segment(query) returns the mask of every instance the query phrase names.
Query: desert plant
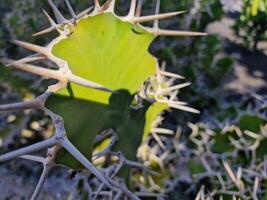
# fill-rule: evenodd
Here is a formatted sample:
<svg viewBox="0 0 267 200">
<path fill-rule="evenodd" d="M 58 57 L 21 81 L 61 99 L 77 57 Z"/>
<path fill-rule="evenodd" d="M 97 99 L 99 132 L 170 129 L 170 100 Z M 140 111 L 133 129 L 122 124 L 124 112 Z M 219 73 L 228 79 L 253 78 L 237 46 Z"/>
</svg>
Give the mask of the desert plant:
<svg viewBox="0 0 267 200">
<path fill-rule="evenodd" d="M 188 133 L 183 130 L 177 133 L 177 139 L 170 144 L 168 156 L 164 156 L 163 164 L 170 164 L 169 169 L 176 170 L 171 173 L 176 179 L 172 185 L 174 187 L 170 193 L 169 199 L 177 199 L 178 196 L 182 199 L 230 199 L 237 198 L 250 200 L 251 199 L 266 199 L 266 163 L 267 119 L 267 110 L 266 97 L 257 95 L 253 97 L 240 99 L 234 103 L 232 102 L 226 102 L 222 105 L 222 109 L 215 115 L 202 119 L 197 123 L 188 123 L 191 131 L 188 138 Z M 157 152 L 158 157 L 163 157 L 163 153 Z M 169 162 L 171 158 L 176 158 L 173 162 Z M 185 133 L 186 137 L 182 137 Z"/>
<path fill-rule="evenodd" d="M 266 22 L 266 17 L 267 5 L 266 1 L 262 0 L 245 0 L 244 5 L 241 13 L 240 18 L 237 22 L 234 27 L 237 34 L 238 35 L 243 39 L 243 44 L 247 47 L 251 49 L 256 50 L 259 42 L 266 39 L 266 33 L 267 29 Z"/>
<path fill-rule="evenodd" d="M 44 93 L 31 100 L 25 102 L 1 105 L 0 112 L 34 109 L 43 110 L 52 120 L 55 130 L 53 136 L 41 142 L 1 155 L 0 161 L 4 162 L 18 157 L 38 162 L 43 164 L 43 171 L 35 190 L 32 199 L 36 199 L 44 181 L 50 170 L 58 163 L 77 168 L 84 166 L 101 181 L 100 190 L 106 186 L 116 193 L 118 197 L 123 194 L 132 199 L 140 199 L 137 195 L 129 191 L 126 186 L 117 182 L 112 179 L 124 165 L 136 167 L 146 170 L 146 168 L 135 162 L 128 160 L 135 160 L 137 149 L 150 133 L 155 137 L 159 134 L 173 134 L 172 130 L 160 128 L 161 119 L 159 114 L 166 109 L 173 108 L 198 113 L 195 109 L 188 107 L 177 99 L 178 90 L 189 85 L 189 83 L 175 84 L 184 77 L 164 71 L 159 62 L 148 52 L 148 48 L 156 36 L 194 36 L 205 35 L 204 33 L 168 30 L 159 29 L 158 20 L 175 16 L 184 12 L 175 12 L 163 14 L 159 14 L 160 0 L 156 1 L 156 15 L 140 16 L 143 1 L 131 0 L 129 14 L 123 17 L 117 16 L 114 12 L 115 0 L 109 0 L 102 4 L 95 0 L 95 6 L 77 15 L 67 0 L 65 2 L 72 16 L 72 19 L 65 19 L 52 1 L 48 0 L 56 18 L 57 22 L 52 19 L 44 9 L 43 11 L 50 23 L 51 27 L 33 35 L 38 36 L 54 31 L 58 32 L 59 36 L 54 39 L 45 47 L 21 41 L 12 41 L 17 45 L 36 53 L 16 61 L 6 59 L 8 66 L 40 76 L 44 78 L 56 80 L 56 82 L 49 86 Z M 113 171 L 96 168 L 89 160 L 93 157 L 94 160 L 108 154 L 113 156 L 105 162 L 112 162 L 113 157 L 119 158 L 119 163 Z M 94 144 L 103 142 L 108 137 L 111 142 L 99 153 L 93 154 Z M 54 64 L 53 69 L 49 69 L 30 64 L 41 60 L 49 60 Z M 47 148 L 47 157 L 36 156 L 32 153 Z M 141 25 L 142 22 L 154 21 L 154 26 L 151 28 Z M 129 169 L 121 171 L 122 177 L 129 177 Z"/>
</svg>

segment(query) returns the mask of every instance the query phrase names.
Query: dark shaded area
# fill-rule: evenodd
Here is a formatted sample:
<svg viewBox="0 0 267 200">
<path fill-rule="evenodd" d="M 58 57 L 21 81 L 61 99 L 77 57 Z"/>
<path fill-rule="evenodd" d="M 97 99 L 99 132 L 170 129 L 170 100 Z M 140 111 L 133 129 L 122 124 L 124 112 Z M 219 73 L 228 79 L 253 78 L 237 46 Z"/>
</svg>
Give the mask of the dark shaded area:
<svg viewBox="0 0 267 200">
<path fill-rule="evenodd" d="M 266 81 L 267 79 L 267 56 L 264 52 L 259 50 L 255 50 L 253 51 L 246 48 L 239 44 L 233 42 L 229 40 L 226 41 L 226 45 L 225 52 L 228 54 L 234 54 L 239 53 L 240 57 L 235 60 L 244 66 L 245 66 L 251 76 L 253 76 L 256 78 L 260 78 Z M 267 94 L 267 85 L 266 85 L 256 91 L 259 94 Z M 258 77 L 255 72 L 257 72 L 257 71 L 261 72 L 263 76 Z"/>
</svg>

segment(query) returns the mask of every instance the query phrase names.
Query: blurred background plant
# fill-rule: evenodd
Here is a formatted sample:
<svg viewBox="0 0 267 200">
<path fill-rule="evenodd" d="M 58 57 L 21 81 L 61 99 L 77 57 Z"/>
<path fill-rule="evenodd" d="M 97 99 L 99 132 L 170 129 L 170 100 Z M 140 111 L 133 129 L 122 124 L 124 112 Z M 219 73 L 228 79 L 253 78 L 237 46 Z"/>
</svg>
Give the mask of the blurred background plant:
<svg viewBox="0 0 267 200">
<path fill-rule="evenodd" d="M 258 47 L 258 43 L 261 41 L 266 40 L 267 36 L 267 2 L 264 0 L 244 0 L 244 4 L 241 14 L 240 12 L 240 17 L 237 21 L 237 22 L 234 26 L 235 31 L 238 36 L 242 38 L 244 46 L 249 48 L 250 49 L 256 50 Z"/>
<path fill-rule="evenodd" d="M 181 101 L 185 101 L 201 111 L 201 115 L 194 115 L 178 111 L 174 111 L 165 114 L 166 119 L 161 126 L 176 130 L 175 137 L 159 136 L 163 146 L 152 137 L 142 146 L 138 156 L 143 163 L 161 173 L 160 177 L 148 177 L 137 173 L 135 182 L 139 188 L 145 187 L 152 191 L 167 193 L 166 199 L 202 199 L 219 199 L 221 195 L 223 199 L 239 198 L 244 199 L 266 199 L 267 163 L 266 159 L 267 139 L 267 115 L 267 104 L 264 91 L 260 95 L 246 96 L 236 91 L 227 90 L 224 86 L 235 79 L 234 70 L 238 61 L 236 57 L 237 51 L 233 57 L 225 51 L 225 42 L 220 35 L 211 34 L 207 37 L 195 38 L 160 38 L 155 41 L 150 50 L 154 54 L 166 61 L 168 70 L 183 75 L 192 85 L 181 92 Z M 162 28 L 174 29 L 178 27 L 185 30 L 200 31 L 206 31 L 208 27 L 215 22 L 221 22 L 223 18 L 230 16 L 235 22 L 233 28 L 238 38 L 242 41 L 242 45 L 251 51 L 257 49 L 259 41 L 265 42 L 267 25 L 267 4 L 265 0 L 163 0 L 161 8 L 163 12 L 183 10 L 188 12 L 174 19 L 160 22 Z M 40 11 L 42 7 L 50 11 L 45 0 L 26 0 L 22 1 L 2 0 L 0 4 L 0 57 L 16 58 L 25 56 L 26 52 L 8 42 L 12 39 L 19 38 L 26 41 L 45 44 L 52 38 L 53 34 L 48 37 L 32 37 L 31 35 L 48 26 L 48 23 Z M 52 133 L 52 128 L 49 121 L 40 113 L 22 113 L 0 114 L 0 143 L 2 150 L 13 149 L 42 139 Z M 37 81 L 36 77 L 0 67 L 0 97 L 1 103 L 7 103 L 29 98 L 43 90 L 42 86 L 45 82 Z M 86 193 L 86 176 L 82 172 L 72 179 L 60 171 L 53 174 L 45 186 L 41 198 L 46 199 L 61 198 L 66 197 L 66 190 L 71 199 L 81 199 Z M 35 181 L 39 166 L 31 165 L 35 170 L 31 173 L 25 169 L 26 162 L 15 161 L 0 167 L 0 175 L 5 178 L 0 180 L 0 184 L 9 183 L 0 188 L 0 194 L 2 188 L 8 191 L 23 185 L 24 177 Z M 81 11 L 88 6 L 88 0 L 72 0 L 72 4 L 77 11 Z M 25 196 L 25 191 L 18 190 L 13 194 L 7 193 L 6 197 L 27 197 L 31 192 L 34 182 Z M 151 13 L 155 5 L 155 1 L 146 0 L 144 6 L 144 15 Z M 128 1 L 118 0 L 117 12 L 125 13 L 128 7 Z M 15 173 L 11 176 L 7 175 L 6 168 L 12 168 Z M 60 185 L 55 192 L 52 188 L 54 184 Z M 60 6 L 59 0 L 54 0 L 56 4 Z M 257 56 L 253 61 L 257 64 Z M 266 76 L 266 70 L 261 72 Z M 266 54 L 261 55 L 266 59 Z M 24 170 L 24 173 L 16 173 Z M 71 188 L 70 192 L 65 188 Z"/>
</svg>

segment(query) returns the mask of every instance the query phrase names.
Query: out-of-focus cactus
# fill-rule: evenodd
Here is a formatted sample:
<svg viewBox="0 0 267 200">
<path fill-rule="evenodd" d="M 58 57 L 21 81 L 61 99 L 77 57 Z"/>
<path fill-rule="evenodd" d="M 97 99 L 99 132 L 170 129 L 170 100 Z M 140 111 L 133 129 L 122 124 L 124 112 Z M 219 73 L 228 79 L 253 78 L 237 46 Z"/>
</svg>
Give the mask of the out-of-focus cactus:
<svg viewBox="0 0 267 200">
<path fill-rule="evenodd" d="M 221 198 L 224 199 L 238 198 L 247 199 L 264 199 L 266 196 L 266 155 L 267 133 L 267 110 L 266 97 L 262 96 L 255 96 L 257 97 L 243 99 L 238 103 L 229 103 L 222 105 L 222 110 L 218 112 L 217 116 L 210 116 L 201 122 L 195 124 L 191 123 L 188 124 L 191 129 L 191 133 L 189 137 L 182 138 L 182 133 L 178 133 L 179 139 L 174 142 L 172 151 L 168 154 L 168 158 L 173 157 L 179 158 L 173 162 L 169 168 L 180 169 L 177 173 L 177 177 L 172 185 L 174 186 L 170 195 L 169 199 L 176 199 L 180 194 L 182 199 L 189 199 L 201 195 L 212 200 Z M 181 192 L 180 189 L 187 185 L 185 191 Z M 157 152 L 157 155 L 163 156 Z M 182 174 L 178 173 L 183 170 Z M 170 173 L 175 175 L 175 172 Z"/>
<path fill-rule="evenodd" d="M 159 14 L 160 0 L 156 1 L 156 14 L 147 16 L 140 16 L 143 1 L 132 0 L 128 15 L 121 17 L 114 13 L 115 0 L 108 0 L 102 5 L 96 0 L 94 8 L 90 8 L 81 13 L 76 15 L 69 2 L 65 1 L 72 16 L 71 20 L 64 18 L 52 1 L 48 1 L 56 17 L 57 23 L 52 19 L 44 9 L 43 11 L 50 23 L 51 27 L 33 35 L 39 36 L 55 30 L 60 34 L 45 47 L 21 41 L 12 41 L 18 45 L 35 53 L 18 61 L 6 60 L 13 68 L 58 81 L 54 84 L 49 86 L 43 94 L 32 100 L 21 103 L 17 103 L 0 106 L 0 111 L 10 111 L 32 109 L 40 109 L 46 112 L 51 118 L 55 127 L 55 135 L 44 141 L 0 156 L 0 161 L 4 161 L 19 157 L 43 163 L 44 169 L 32 198 L 36 198 L 47 174 L 55 164 L 54 162 L 66 164 L 70 167 L 78 167 L 82 165 L 91 171 L 99 179 L 107 186 L 115 191 L 115 187 L 125 195 L 133 199 L 139 198 L 111 179 L 121 168 L 120 164 L 112 174 L 96 169 L 90 161 L 95 141 L 100 142 L 107 137 L 111 139 L 110 143 L 100 154 L 92 155 L 94 159 L 107 154 L 114 155 L 122 159 L 122 164 L 137 166 L 128 160 L 134 160 L 139 146 L 149 133 L 156 137 L 160 134 L 173 134 L 172 130 L 160 128 L 160 124 L 163 119 L 158 117 L 162 111 L 172 108 L 198 113 L 195 109 L 186 106 L 186 103 L 178 101 L 177 96 L 179 89 L 186 87 L 189 83 L 176 83 L 184 77 L 164 71 L 164 64 L 158 63 L 157 59 L 150 54 L 148 48 L 156 36 L 193 36 L 206 35 L 202 33 L 159 29 L 158 20 L 176 16 L 184 12 L 176 12 Z M 47 59 L 54 64 L 54 69 L 49 69 L 34 65 L 28 63 Z M 32 152 L 49 147 L 46 158 L 31 155 Z M 145 27 L 140 23 L 154 21 L 154 27 Z M 61 151 L 62 147 L 70 154 Z M 58 150 L 60 154 L 56 157 Z M 76 162 L 73 157 L 80 163 Z"/>
<path fill-rule="evenodd" d="M 247 47 L 252 49 L 255 50 L 258 48 L 258 43 L 266 39 L 267 33 L 266 16 L 267 18 L 267 2 L 264 0 L 246 0 L 244 3 L 240 18 L 234 26 L 236 32 L 243 40 L 243 44 Z"/>
</svg>

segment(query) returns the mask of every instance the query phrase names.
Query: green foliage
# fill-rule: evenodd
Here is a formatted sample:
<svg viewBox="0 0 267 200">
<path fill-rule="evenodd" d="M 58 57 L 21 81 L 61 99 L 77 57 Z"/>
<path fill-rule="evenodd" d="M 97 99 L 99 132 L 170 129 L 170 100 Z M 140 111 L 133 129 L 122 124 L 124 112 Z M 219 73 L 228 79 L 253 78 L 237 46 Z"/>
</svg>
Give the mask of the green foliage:
<svg viewBox="0 0 267 200">
<path fill-rule="evenodd" d="M 211 116 L 205 123 L 189 124 L 192 131 L 190 136 L 181 141 L 182 145 L 186 142 L 191 144 L 186 146 L 193 155 L 187 156 L 187 167 L 193 179 L 189 182 L 190 188 L 195 188 L 195 191 L 191 191 L 196 196 L 200 189 L 200 186 L 205 186 L 204 192 L 208 197 L 211 191 L 216 191 L 220 190 L 224 192 L 214 195 L 212 199 L 222 198 L 225 199 L 232 199 L 233 195 L 228 193 L 228 191 L 237 192 L 237 197 L 242 197 L 241 190 L 244 191 L 254 188 L 254 182 L 255 178 L 261 179 L 265 168 L 263 167 L 255 168 L 252 166 L 263 166 L 265 161 L 267 144 L 266 133 L 267 122 L 266 113 L 266 104 L 263 102 L 267 99 L 258 100 L 251 98 L 252 99 L 241 100 L 237 103 L 229 103 L 217 112 L 217 117 Z M 242 174 L 240 180 L 241 189 L 228 177 L 230 169 L 236 177 L 242 168 Z M 257 194 L 258 198 L 262 199 L 266 198 L 266 191 L 258 189 Z M 229 183 L 225 189 L 222 185 L 221 180 Z M 250 199 L 254 199 L 248 192 L 243 192 Z M 216 175 L 206 175 L 214 172 Z M 220 174 L 220 180 L 216 174 Z M 182 163 L 185 161 L 182 158 Z M 186 148 L 182 150 L 187 151 Z"/>
<path fill-rule="evenodd" d="M 264 124 L 265 123 L 267 122 L 263 119 L 257 116 L 249 115 L 245 115 L 243 116 L 242 116 L 239 122 L 239 126 L 241 129 L 242 130 L 248 130 L 254 132 L 259 132 L 260 130 L 260 125 Z"/>
<path fill-rule="evenodd" d="M 241 13 L 240 18 L 237 22 L 234 27 L 236 34 L 240 36 L 243 40 L 243 45 L 251 49 L 257 49 L 258 42 L 265 40 L 267 36 L 267 2 L 264 0 L 245 0 L 244 3 L 243 9 Z"/>
<path fill-rule="evenodd" d="M 14 73 L 15 72 L 10 69 L 11 68 L 0 66 L 0 75 L 1 73 L 0 80 L 0 85 L 9 87 L 11 89 L 15 91 L 19 94 L 23 96 L 27 95 L 30 91 L 29 89 L 32 82 L 33 81 L 27 80 L 26 80 L 20 77 L 15 75 Z"/>
</svg>

